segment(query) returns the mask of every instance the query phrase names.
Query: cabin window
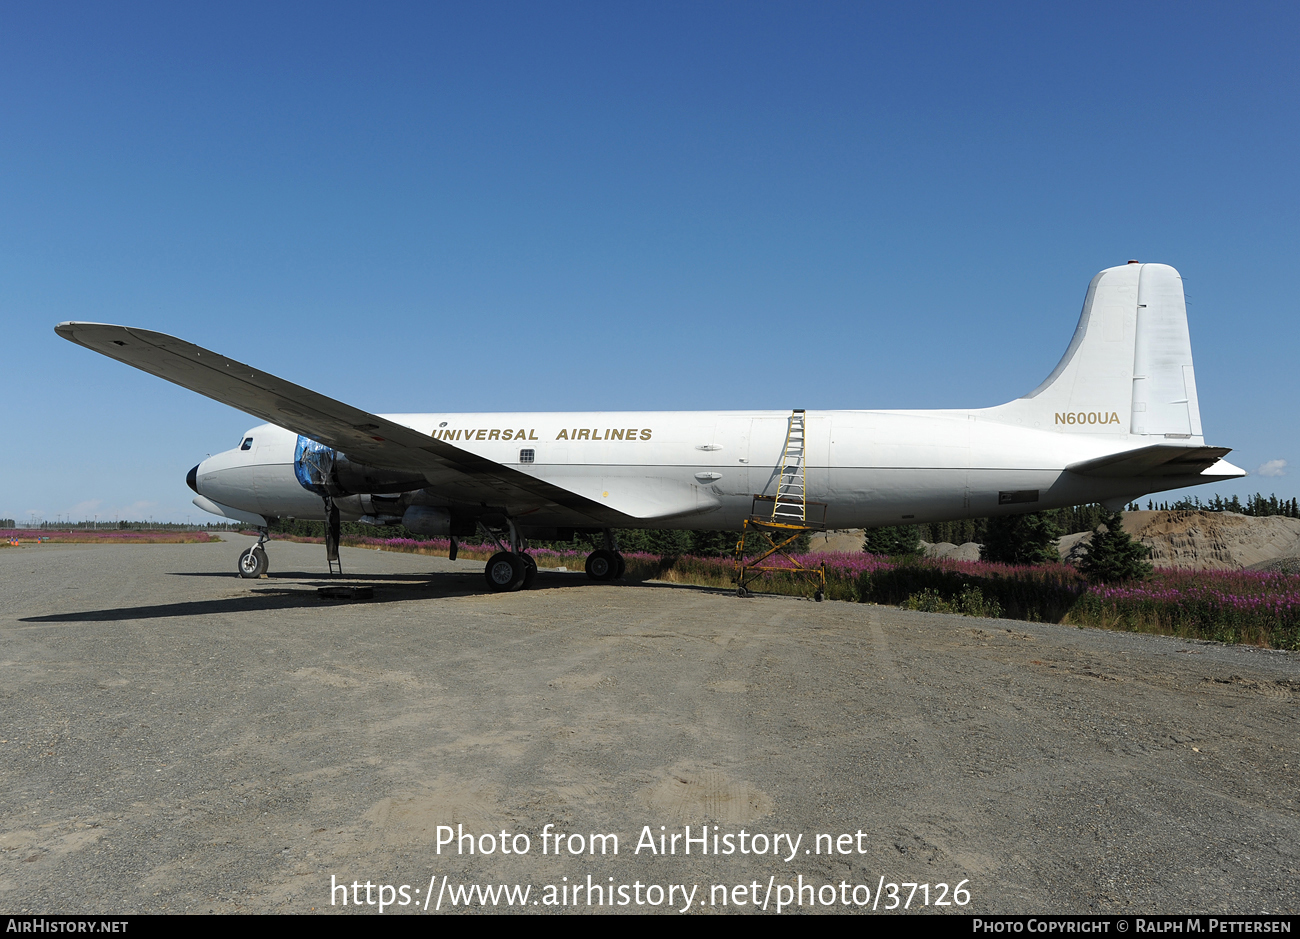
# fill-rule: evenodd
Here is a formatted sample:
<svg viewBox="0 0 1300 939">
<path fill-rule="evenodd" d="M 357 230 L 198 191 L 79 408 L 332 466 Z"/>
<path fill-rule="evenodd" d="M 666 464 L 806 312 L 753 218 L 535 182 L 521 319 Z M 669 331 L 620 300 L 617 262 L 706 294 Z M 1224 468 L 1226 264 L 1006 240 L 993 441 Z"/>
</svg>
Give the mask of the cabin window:
<svg viewBox="0 0 1300 939">
<path fill-rule="evenodd" d="M 241 451 L 247 451 L 251 449 L 253 441 L 253 437 L 249 437 L 244 439 L 240 447 Z"/>
<path fill-rule="evenodd" d="M 521 449 L 519 452 L 519 462 L 522 464 L 530 464 L 535 462 L 535 449 Z"/>
</svg>

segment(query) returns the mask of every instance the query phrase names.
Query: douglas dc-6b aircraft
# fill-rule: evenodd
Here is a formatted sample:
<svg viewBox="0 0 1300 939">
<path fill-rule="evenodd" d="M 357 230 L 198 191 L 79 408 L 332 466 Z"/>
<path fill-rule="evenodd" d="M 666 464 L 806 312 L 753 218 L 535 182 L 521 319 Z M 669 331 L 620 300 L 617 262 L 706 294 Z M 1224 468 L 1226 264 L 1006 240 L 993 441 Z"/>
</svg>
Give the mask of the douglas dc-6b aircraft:
<svg viewBox="0 0 1300 939">
<path fill-rule="evenodd" d="M 1089 286 L 1075 334 L 1057 367 L 1035 390 L 1006 404 L 990 408 L 917 411 L 792 411 L 371 414 L 165 334 L 120 326 L 70 322 L 55 328 L 62 337 L 270 422 L 247 431 L 236 448 L 210 457 L 188 473 L 200 509 L 258 527 L 264 537 L 239 558 L 239 573 L 253 578 L 267 571 L 266 528 L 276 516 L 327 520 L 327 554 L 334 569 L 340 519 L 402 524 L 419 533 L 453 539 L 487 528 L 503 550 L 489 561 L 484 575 L 491 590 L 516 590 L 531 583 L 536 567 L 526 552 L 528 538 L 569 538 L 574 530 L 605 531 L 605 547 L 589 555 L 586 572 L 597 581 L 618 577 L 623 568 L 611 530 L 629 528 L 740 530 L 745 520 L 778 504 L 784 466 L 795 460 L 806 504 L 820 506 L 826 528 L 871 527 L 1023 513 L 1096 501 L 1114 509 L 1143 494 L 1244 476 L 1245 472 L 1221 459 L 1230 450 L 1204 445 L 1181 277 L 1171 266 L 1133 262 L 1097 273 Z"/>
</svg>

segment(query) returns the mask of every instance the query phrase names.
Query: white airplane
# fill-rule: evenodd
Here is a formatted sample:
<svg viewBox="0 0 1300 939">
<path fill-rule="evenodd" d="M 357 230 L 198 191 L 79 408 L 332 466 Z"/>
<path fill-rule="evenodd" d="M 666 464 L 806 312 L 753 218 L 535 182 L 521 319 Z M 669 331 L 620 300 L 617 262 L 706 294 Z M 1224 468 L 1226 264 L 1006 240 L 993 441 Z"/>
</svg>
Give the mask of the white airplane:
<svg viewBox="0 0 1300 939">
<path fill-rule="evenodd" d="M 56 327 L 59 336 L 268 421 L 244 434 L 238 446 L 200 462 L 186 477 L 203 510 L 259 527 L 264 537 L 239 559 L 239 573 L 253 578 L 267 571 L 266 529 L 274 518 L 326 519 L 330 567 L 336 561 L 339 519 L 402 524 L 428 536 L 458 538 L 485 527 L 502 548 L 484 571 L 492 590 L 514 590 L 530 584 L 537 568 L 526 553 L 527 539 L 572 537 L 573 530 L 604 531 L 606 547 L 589 555 L 586 572 L 597 581 L 618 577 L 623 567 L 611 530 L 636 528 L 739 530 L 748 518 L 773 512 L 790 435 L 803 436 L 803 453 L 795 453 L 807 507 L 827 528 L 862 528 L 1022 513 L 1095 502 L 1116 509 L 1144 494 L 1240 477 L 1246 473 L 1222 459 L 1229 449 L 1204 445 L 1181 278 L 1169 265 L 1130 263 L 1097 273 L 1090 283 L 1076 331 L 1060 363 L 1038 387 L 1021 398 L 989 409 L 915 410 L 371 414 L 165 334 L 115 325 L 69 322 Z"/>
</svg>

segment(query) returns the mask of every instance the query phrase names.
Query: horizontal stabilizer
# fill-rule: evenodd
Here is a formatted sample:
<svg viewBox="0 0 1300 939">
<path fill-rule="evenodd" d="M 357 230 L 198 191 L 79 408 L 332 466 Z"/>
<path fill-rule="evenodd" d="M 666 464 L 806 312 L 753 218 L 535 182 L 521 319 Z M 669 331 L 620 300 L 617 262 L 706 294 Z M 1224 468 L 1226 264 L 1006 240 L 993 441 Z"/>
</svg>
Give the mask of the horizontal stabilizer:
<svg viewBox="0 0 1300 939">
<path fill-rule="evenodd" d="M 1085 476 L 1107 477 L 1193 476 L 1201 473 L 1212 466 L 1232 450 L 1219 447 L 1185 447 L 1165 445 L 1155 445 L 1067 465 L 1066 470 Z"/>
</svg>

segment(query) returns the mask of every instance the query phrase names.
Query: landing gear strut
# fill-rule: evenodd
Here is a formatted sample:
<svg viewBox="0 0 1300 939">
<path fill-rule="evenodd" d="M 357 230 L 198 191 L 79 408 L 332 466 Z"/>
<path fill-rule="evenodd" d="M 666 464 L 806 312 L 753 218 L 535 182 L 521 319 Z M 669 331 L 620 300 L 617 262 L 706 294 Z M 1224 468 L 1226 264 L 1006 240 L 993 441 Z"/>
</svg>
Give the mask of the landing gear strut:
<svg viewBox="0 0 1300 939">
<path fill-rule="evenodd" d="M 495 592 L 510 592 L 531 587 L 537 574 L 536 561 L 526 553 L 526 544 L 512 520 L 507 518 L 505 535 L 509 544 L 504 543 L 494 530 L 481 522 L 483 529 L 501 550 L 490 558 L 486 565 L 484 573 L 488 588 Z"/>
<path fill-rule="evenodd" d="M 262 527 L 259 530 L 259 540 L 255 545 L 240 555 L 237 566 L 240 576 L 244 578 L 255 579 L 267 573 L 269 566 L 269 560 L 263 545 L 269 541 L 268 528 Z"/>
<path fill-rule="evenodd" d="M 600 581 L 609 581 L 622 578 L 626 569 L 626 562 L 617 549 L 617 541 L 612 529 L 604 529 L 605 547 L 592 552 L 586 559 L 585 570 L 590 579 Z"/>
<path fill-rule="evenodd" d="M 341 576 L 343 572 L 339 553 L 340 531 L 340 513 L 337 505 L 329 495 L 324 495 L 324 502 L 326 518 L 325 535 L 325 545 L 331 576 L 337 575 Z"/>
</svg>

